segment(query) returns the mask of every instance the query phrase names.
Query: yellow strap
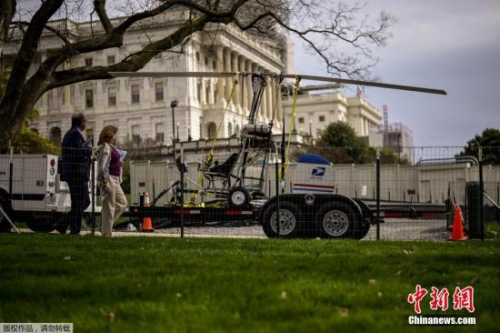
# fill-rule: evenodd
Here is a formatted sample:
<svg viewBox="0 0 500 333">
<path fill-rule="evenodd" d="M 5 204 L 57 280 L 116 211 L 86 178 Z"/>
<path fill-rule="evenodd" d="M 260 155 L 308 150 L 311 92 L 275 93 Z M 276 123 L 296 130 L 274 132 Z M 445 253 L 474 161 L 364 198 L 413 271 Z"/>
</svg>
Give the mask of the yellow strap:
<svg viewBox="0 0 500 333">
<path fill-rule="evenodd" d="M 301 78 L 299 76 L 295 76 L 294 93 L 293 97 L 292 112 L 290 120 L 288 139 L 287 146 L 285 153 L 285 159 L 284 163 L 283 174 L 281 174 L 281 168 L 280 171 L 279 179 L 280 183 L 284 180 L 286 176 L 289 163 L 289 152 L 291 140 L 292 131 L 295 129 L 295 121 L 297 101 L 298 94 L 300 81 Z"/>
<path fill-rule="evenodd" d="M 210 162 L 214 155 L 215 148 L 220 130 L 222 127 L 226 114 L 230 108 L 230 104 L 232 100 L 235 91 L 238 84 L 238 80 L 236 78 L 233 82 L 233 84 L 229 98 L 227 102 L 226 107 L 224 111 L 223 116 L 220 121 L 216 131 L 215 136 L 212 141 L 210 150 L 206 157 L 202 167 L 199 179 L 197 183 L 196 189 L 196 193 L 191 195 L 190 201 L 190 205 L 194 205 L 196 200 L 198 196 L 198 192 L 201 187 L 204 177 L 204 167 L 208 167 L 208 163 Z"/>
</svg>

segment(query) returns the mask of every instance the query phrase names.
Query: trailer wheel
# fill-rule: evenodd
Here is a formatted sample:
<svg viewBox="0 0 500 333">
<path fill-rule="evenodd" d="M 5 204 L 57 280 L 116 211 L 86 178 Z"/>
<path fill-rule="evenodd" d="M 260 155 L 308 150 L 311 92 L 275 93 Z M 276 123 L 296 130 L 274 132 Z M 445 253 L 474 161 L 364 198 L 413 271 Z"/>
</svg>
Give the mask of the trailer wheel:
<svg viewBox="0 0 500 333">
<path fill-rule="evenodd" d="M 0 212 L 0 233 L 10 232 L 11 226 L 5 217 Z M 12 211 L 9 204 L 7 202 L 4 198 L 0 198 L 0 206 L 14 223 L 13 218 L 11 213 Z"/>
<path fill-rule="evenodd" d="M 345 204 L 336 202 L 337 203 L 329 203 L 322 206 L 316 215 L 315 221 L 320 232 L 320 236 L 323 238 L 354 238 L 356 229 L 357 229 L 359 224 L 357 216 L 349 206 Z"/>
<path fill-rule="evenodd" d="M 230 207 L 239 208 L 247 207 L 249 205 L 250 199 L 250 194 L 245 188 L 241 187 L 234 187 L 229 191 L 228 196 L 228 202 Z"/>
<path fill-rule="evenodd" d="M 57 220 L 51 217 L 39 217 L 31 216 L 33 217 L 29 217 L 26 221 L 26 224 L 31 230 L 35 232 L 46 233 L 52 232 L 56 228 L 56 224 Z"/>
<path fill-rule="evenodd" d="M 281 202 L 280 207 L 279 217 L 280 229 L 279 236 L 285 238 L 292 238 L 300 236 L 300 224 L 301 218 L 300 209 L 294 204 L 287 202 Z M 267 207 L 263 213 L 261 221 L 264 233 L 270 238 L 277 238 L 278 236 L 276 218 L 277 214 L 276 209 L 277 207 L 275 202 Z"/>
</svg>

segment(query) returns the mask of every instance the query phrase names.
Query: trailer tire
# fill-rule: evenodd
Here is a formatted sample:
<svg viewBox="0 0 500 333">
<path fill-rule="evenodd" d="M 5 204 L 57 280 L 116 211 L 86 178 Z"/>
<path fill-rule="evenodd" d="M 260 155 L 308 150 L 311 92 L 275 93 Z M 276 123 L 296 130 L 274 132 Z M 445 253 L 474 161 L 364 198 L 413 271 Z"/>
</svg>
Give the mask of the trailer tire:
<svg viewBox="0 0 500 333">
<path fill-rule="evenodd" d="M 360 225 L 358 217 L 350 206 L 346 204 L 338 202 L 332 202 L 324 205 L 320 208 L 315 217 L 315 222 L 320 233 L 320 238 L 356 238 L 356 232 Z"/>
<path fill-rule="evenodd" d="M 14 222 L 12 211 L 12 210 L 7 200 L 6 200 L 2 197 L 0 197 L 0 206 L 5 212 L 13 222 Z M 5 217 L 0 213 L 0 233 L 5 233 L 10 231 L 11 227 L 11 226 Z"/>
<path fill-rule="evenodd" d="M 283 238 L 296 238 L 301 236 L 301 216 L 300 209 L 294 204 L 287 202 L 282 202 L 280 205 L 280 226 L 280 232 L 279 236 Z M 277 205 L 274 203 L 268 206 L 263 213 L 261 221 L 264 233 L 270 238 L 278 238 L 276 219 L 276 211 Z"/>
<path fill-rule="evenodd" d="M 30 229 L 35 232 L 45 233 L 49 233 L 55 230 L 57 222 L 57 219 L 54 218 L 49 216 L 45 217 L 38 217 L 32 216 L 26 220 L 26 224 L 29 228 Z"/>
</svg>

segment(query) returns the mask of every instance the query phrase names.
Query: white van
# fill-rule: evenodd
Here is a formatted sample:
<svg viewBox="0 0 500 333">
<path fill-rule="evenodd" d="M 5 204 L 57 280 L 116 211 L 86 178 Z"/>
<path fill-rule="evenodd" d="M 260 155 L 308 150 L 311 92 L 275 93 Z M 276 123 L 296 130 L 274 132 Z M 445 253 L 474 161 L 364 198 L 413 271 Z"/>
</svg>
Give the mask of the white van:
<svg viewBox="0 0 500 333">
<path fill-rule="evenodd" d="M 71 209 L 71 199 L 68 184 L 60 179 L 58 171 L 58 156 L 47 154 L 14 154 L 12 160 L 13 165 L 12 184 L 10 177 L 10 154 L 0 155 L 0 206 L 12 221 L 25 222 L 32 231 L 47 232 L 53 231 L 57 222 L 62 218 L 66 218 Z M 0 231 L 7 231 L 11 227 L 0 211 Z M 91 213 L 92 203 L 85 212 L 87 214 Z M 100 207 L 95 207 L 95 212 L 100 213 Z M 10 195 L 10 186 L 12 186 L 12 195 Z M 91 193 L 89 188 L 89 196 L 92 201 Z"/>
</svg>

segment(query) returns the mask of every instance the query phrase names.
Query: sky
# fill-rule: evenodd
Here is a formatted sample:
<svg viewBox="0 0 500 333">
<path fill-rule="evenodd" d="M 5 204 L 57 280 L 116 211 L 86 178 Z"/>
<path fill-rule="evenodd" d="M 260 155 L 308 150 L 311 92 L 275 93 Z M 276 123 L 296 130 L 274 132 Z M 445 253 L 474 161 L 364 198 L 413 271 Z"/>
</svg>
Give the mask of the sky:
<svg viewBox="0 0 500 333">
<path fill-rule="evenodd" d="M 447 96 L 374 88 L 365 88 L 364 95 L 368 102 L 381 110 L 384 104 L 388 105 L 389 122 L 402 122 L 413 130 L 414 146 L 463 146 L 469 140 L 488 127 L 500 129 L 500 0 L 422 0 L 418 1 L 400 0 L 372 0 L 367 3 L 366 11 L 375 15 L 383 10 L 392 14 L 398 20 L 391 28 L 392 37 L 383 49 L 379 49 L 374 53 L 381 59 L 373 71 L 381 82 L 393 83 L 443 89 L 447 91 Z M 326 68 L 319 58 L 312 56 L 297 41 L 295 52 L 295 71 L 302 74 L 326 75 Z M 355 95 L 356 87 L 345 89 L 346 95 Z"/>
</svg>

